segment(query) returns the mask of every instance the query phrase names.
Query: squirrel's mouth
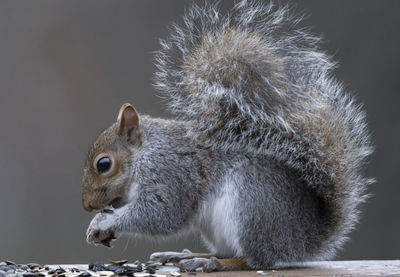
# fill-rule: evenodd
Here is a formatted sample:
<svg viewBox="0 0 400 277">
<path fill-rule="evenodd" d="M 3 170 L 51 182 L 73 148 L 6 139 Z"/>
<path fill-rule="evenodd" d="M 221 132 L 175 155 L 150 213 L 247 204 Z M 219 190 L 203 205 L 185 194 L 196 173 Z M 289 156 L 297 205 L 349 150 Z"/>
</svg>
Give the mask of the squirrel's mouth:
<svg viewBox="0 0 400 277">
<path fill-rule="evenodd" d="M 128 202 L 122 197 L 115 197 L 114 199 L 109 202 L 102 201 L 96 200 L 83 200 L 83 203 L 84 209 L 88 211 L 89 212 L 94 211 L 92 210 L 98 211 L 110 206 L 114 208 L 114 209 L 119 208 L 125 205 Z"/>
<path fill-rule="evenodd" d="M 108 204 L 114 208 L 119 208 L 125 205 L 126 204 L 122 197 L 117 197 L 115 198 Z"/>
</svg>

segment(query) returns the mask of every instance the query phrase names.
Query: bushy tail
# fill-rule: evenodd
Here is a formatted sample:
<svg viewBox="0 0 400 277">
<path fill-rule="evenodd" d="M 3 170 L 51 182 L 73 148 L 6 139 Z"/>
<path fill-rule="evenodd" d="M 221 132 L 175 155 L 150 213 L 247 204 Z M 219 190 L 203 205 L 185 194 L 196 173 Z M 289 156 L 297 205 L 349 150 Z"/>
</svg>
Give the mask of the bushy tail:
<svg viewBox="0 0 400 277">
<path fill-rule="evenodd" d="M 162 49 L 156 56 L 158 71 L 155 76 L 156 86 L 169 101 L 169 109 L 185 121 L 192 121 L 188 136 L 219 150 L 271 155 L 299 172 L 311 189 L 315 190 L 331 209 L 331 226 L 323 253 L 330 249 L 330 255 L 340 246 L 358 218 L 357 208 L 364 198 L 365 187 L 374 180 L 363 178 L 360 171 L 366 157 L 372 153 L 369 135 L 366 129 L 365 115 L 360 106 L 354 104 L 352 98 L 343 92 L 342 86 L 330 75 L 334 66 L 326 54 L 318 50 L 319 39 L 296 27 L 299 20 L 285 7 L 275 8 L 273 4 L 266 5 L 256 2 L 241 1 L 237 3 L 229 15 L 221 15 L 214 6 L 201 7 L 194 5 L 184 16 L 182 26 L 174 26 L 170 39 L 161 41 Z"/>
</svg>

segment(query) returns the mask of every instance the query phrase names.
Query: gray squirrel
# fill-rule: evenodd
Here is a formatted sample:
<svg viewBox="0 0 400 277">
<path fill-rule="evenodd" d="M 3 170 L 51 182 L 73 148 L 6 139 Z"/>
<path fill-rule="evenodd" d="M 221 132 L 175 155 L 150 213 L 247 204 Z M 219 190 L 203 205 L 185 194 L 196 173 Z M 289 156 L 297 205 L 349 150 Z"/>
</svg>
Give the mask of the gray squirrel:
<svg viewBox="0 0 400 277">
<path fill-rule="evenodd" d="M 175 25 L 168 39 L 161 41 L 162 49 L 156 53 L 155 86 L 167 101 L 169 110 L 177 116 L 175 120 L 154 118 L 138 114 L 132 105 L 124 104 L 121 108 L 116 122 L 99 135 L 90 150 L 84 170 L 82 195 L 84 208 L 89 211 L 98 210 L 87 231 L 87 242 L 108 245 L 112 240 L 124 233 L 132 233 L 152 237 L 165 237 L 193 230 L 199 231 L 211 253 L 197 254 L 189 251 L 154 253 L 150 258 L 162 262 L 175 261 L 182 269 L 190 271 L 200 267 L 205 271 L 266 268 L 285 263 L 330 259 L 343 244 L 359 217 L 358 205 L 366 199 L 365 189 L 374 179 L 361 176 L 361 171 L 366 159 L 372 152 L 369 132 L 366 127 L 365 114 L 332 75 L 334 64 L 329 56 L 319 49 L 319 38 L 296 26 L 300 19 L 286 7 L 280 7 L 256 1 L 239 1 L 228 15 L 221 15 L 215 4 L 193 5 L 186 12 L 180 25 Z"/>
</svg>

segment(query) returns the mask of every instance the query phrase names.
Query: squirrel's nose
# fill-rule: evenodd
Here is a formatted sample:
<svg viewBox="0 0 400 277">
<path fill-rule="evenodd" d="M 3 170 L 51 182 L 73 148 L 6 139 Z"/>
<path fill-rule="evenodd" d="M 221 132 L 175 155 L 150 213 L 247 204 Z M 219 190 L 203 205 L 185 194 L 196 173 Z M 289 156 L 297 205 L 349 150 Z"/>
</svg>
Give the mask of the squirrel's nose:
<svg viewBox="0 0 400 277">
<path fill-rule="evenodd" d="M 91 201 L 89 200 L 84 200 L 83 202 L 83 206 L 86 211 L 91 212 L 94 208 Z"/>
</svg>

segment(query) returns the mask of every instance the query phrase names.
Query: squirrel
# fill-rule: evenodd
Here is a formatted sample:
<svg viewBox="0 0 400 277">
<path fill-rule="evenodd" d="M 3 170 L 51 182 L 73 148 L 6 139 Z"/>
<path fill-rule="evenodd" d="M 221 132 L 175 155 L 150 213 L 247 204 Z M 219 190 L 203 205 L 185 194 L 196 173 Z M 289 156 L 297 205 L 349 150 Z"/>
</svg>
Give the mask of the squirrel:
<svg viewBox="0 0 400 277">
<path fill-rule="evenodd" d="M 161 119 L 139 114 L 131 104 L 124 104 L 119 111 L 117 121 L 99 135 L 90 149 L 84 170 L 82 191 L 84 208 L 88 211 L 98 210 L 87 231 L 88 243 L 109 245 L 112 240 L 124 233 L 136 234 L 156 238 L 197 230 L 211 253 L 171 252 L 153 253 L 150 258 L 160 262 L 175 262 L 185 270 L 191 271 L 200 268 L 206 271 L 245 269 L 264 269 L 287 263 L 331 259 L 342 246 L 359 217 L 359 206 L 367 197 L 366 189 L 375 179 L 362 176 L 362 168 L 373 149 L 366 121 L 365 112 L 343 88 L 332 72 L 336 65 L 330 56 L 319 49 L 320 38 L 297 26 L 300 20 L 287 6 L 281 7 L 256 1 L 238 1 L 229 14 L 221 14 L 216 4 L 193 5 L 186 11 L 181 24 L 175 24 L 169 37 L 161 41 L 161 50 L 156 53 L 155 87 L 168 103 L 168 109 L 175 115 L 176 119 Z"/>
</svg>

